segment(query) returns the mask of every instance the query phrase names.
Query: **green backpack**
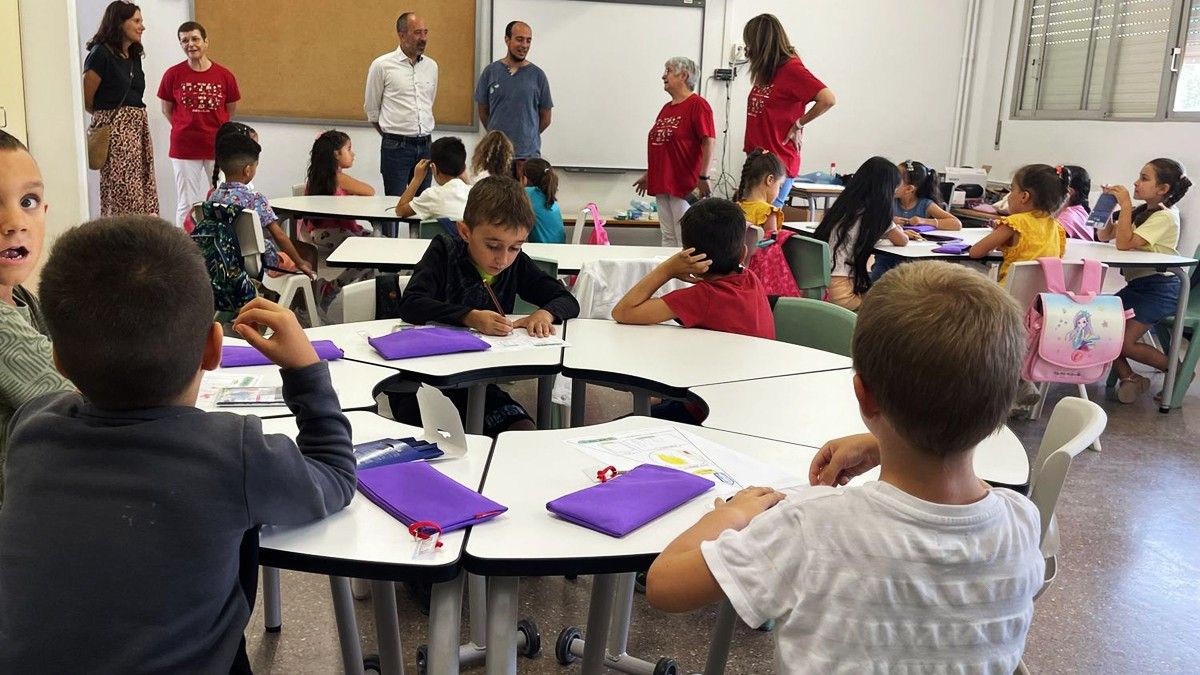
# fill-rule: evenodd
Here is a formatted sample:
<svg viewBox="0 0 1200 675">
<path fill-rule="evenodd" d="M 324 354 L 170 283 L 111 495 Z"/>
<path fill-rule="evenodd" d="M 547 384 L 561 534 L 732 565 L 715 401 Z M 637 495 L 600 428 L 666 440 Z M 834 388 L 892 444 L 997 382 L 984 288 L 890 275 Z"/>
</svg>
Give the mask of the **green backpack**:
<svg viewBox="0 0 1200 675">
<path fill-rule="evenodd" d="M 191 237 L 202 253 L 212 286 L 215 310 L 219 314 L 236 314 L 244 304 L 256 297 L 257 291 L 254 284 L 244 269 L 242 251 L 234 223 L 243 210 L 241 206 L 205 201 L 201 207 L 202 217 L 195 225 Z"/>
</svg>

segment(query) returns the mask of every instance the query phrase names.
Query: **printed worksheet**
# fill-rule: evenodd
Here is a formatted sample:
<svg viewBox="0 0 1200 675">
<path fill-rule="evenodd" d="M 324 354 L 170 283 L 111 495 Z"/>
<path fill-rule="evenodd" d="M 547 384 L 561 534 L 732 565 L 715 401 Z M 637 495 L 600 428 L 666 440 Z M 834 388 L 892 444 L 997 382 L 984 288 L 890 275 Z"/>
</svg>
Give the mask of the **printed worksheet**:
<svg viewBox="0 0 1200 675">
<path fill-rule="evenodd" d="M 516 351 L 541 347 L 563 347 L 568 346 L 559 333 L 554 334 L 544 337 L 531 337 L 524 328 L 517 328 L 507 336 L 497 336 L 479 335 L 479 337 L 491 345 L 491 351 Z M 561 331 L 561 326 L 555 329 Z"/>
<path fill-rule="evenodd" d="M 256 375 L 246 375 L 232 374 L 209 371 L 203 375 L 196 403 L 196 407 L 206 407 L 214 405 L 217 395 L 224 389 L 238 387 L 253 387 L 259 385 L 262 376 Z"/>
<path fill-rule="evenodd" d="M 804 484 L 806 480 L 754 459 L 742 453 L 681 429 L 664 426 L 611 435 L 582 437 L 569 441 L 572 445 L 601 462 L 600 467 L 611 465 L 619 471 L 628 471 L 641 464 L 653 464 L 677 469 L 710 479 L 719 487 L 731 492 L 749 486 L 764 486 L 782 489 Z"/>
</svg>

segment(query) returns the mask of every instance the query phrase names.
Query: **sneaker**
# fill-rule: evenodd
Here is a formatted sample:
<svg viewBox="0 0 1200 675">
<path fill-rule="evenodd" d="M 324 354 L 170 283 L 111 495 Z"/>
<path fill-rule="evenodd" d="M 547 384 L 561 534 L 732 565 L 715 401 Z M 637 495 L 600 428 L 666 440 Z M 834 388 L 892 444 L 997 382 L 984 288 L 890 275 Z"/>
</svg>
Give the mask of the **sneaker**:
<svg viewBox="0 0 1200 675">
<path fill-rule="evenodd" d="M 1126 378 L 1122 379 L 1118 382 L 1117 389 L 1117 398 L 1121 403 L 1128 404 L 1135 402 L 1140 396 L 1148 391 L 1150 384 L 1149 379 L 1136 374 Z"/>
<path fill-rule="evenodd" d="M 1041 391 L 1037 386 L 1030 382 L 1022 379 L 1015 399 L 1014 407 L 1030 408 L 1038 403 L 1041 399 Z"/>
</svg>

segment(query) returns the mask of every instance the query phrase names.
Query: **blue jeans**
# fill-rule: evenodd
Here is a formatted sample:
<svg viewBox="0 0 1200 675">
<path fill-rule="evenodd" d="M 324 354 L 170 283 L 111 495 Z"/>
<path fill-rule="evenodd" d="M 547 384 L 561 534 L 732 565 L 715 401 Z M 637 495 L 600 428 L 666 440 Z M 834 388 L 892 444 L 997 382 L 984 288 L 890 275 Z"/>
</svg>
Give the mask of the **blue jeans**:
<svg viewBox="0 0 1200 675">
<path fill-rule="evenodd" d="M 414 169 L 419 160 L 430 158 L 430 140 L 428 136 L 418 139 L 390 134 L 385 134 L 381 141 L 381 173 L 383 178 L 385 194 L 398 196 L 403 194 L 412 178 Z M 430 185 L 431 171 L 426 176 L 416 194 L 419 194 Z"/>
<path fill-rule="evenodd" d="M 782 208 L 787 202 L 792 186 L 796 179 L 795 177 L 785 177 L 780 184 L 780 190 L 776 199 L 774 200 L 773 205 L 778 208 Z"/>
</svg>

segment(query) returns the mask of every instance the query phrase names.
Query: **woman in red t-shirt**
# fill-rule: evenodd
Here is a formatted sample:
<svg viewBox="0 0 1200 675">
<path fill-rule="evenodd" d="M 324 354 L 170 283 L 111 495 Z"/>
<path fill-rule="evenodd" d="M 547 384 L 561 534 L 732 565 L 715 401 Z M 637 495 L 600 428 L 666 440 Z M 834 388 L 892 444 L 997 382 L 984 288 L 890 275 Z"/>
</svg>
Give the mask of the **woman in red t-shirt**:
<svg viewBox="0 0 1200 675">
<path fill-rule="evenodd" d="M 707 172 L 715 141 L 715 127 L 712 110 L 707 101 L 694 92 L 698 79 L 698 67 L 690 58 L 676 57 L 667 60 L 662 78 L 664 89 L 672 99 L 662 108 L 648 136 L 648 169 L 634 184 L 638 194 L 655 196 L 663 246 L 682 246 L 679 221 L 688 207 L 685 197 L 696 190 L 703 198 L 711 193 Z"/>
<path fill-rule="evenodd" d="M 786 175 L 774 205 L 781 208 L 785 202 L 800 168 L 800 147 L 804 125 L 827 111 L 836 101 L 833 92 L 807 69 L 797 55 L 777 17 L 770 14 L 762 14 L 751 19 L 744 28 L 743 34 L 753 85 L 748 98 L 744 149 L 747 153 L 756 148 L 763 148 L 779 156 L 786 168 Z"/>
</svg>

